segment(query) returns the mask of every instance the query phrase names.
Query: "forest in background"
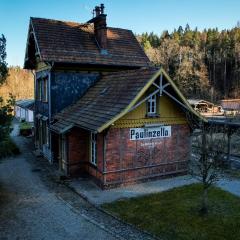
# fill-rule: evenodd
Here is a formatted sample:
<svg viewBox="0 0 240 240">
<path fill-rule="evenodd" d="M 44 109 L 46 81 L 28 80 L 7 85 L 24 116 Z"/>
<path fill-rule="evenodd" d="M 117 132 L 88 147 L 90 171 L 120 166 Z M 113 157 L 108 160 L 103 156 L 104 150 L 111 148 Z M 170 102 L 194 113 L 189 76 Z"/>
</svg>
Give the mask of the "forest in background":
<svg viewBox="0 0 240 240">
<path fill-rule="evenodd" d="M 33 75 L 30 71 L 22 69 L 23 68 L 17 67 L 9 67 L 8 71 L 8 75 L 6 81 L 0 87 L 0 95 L 4 100 L 8 99 L 9 95 L 10 94 L 16 98 L 16 100 L 23 99 L 30 99 L 34 98 L 34 84 Z"/>
<path fill-rule="evenodd" d="M 165 31 L 160 35 L 153 33 L 144 33 L 136 37 L 144 49 L 150 59 L 155 66 L 162 66 L 177 84 L 186 97 L 191 98 L 203 98 L 215 102 L 224 98 L 240 98 L 240 24 L 229 30 L 225 30 L 219 31 L 217 28 L 200 31 L 197 28 L 191 29 L 188 24 L 184 28 L 180 26 L 172 32 Z M 30 71 L 24 70 L 19 67 L 9 67 L 8 76 L 6 82 L 0 88 L 0 94 L 4 99 L 8 98 L 9 92 L 17 99 L 33 98 L 34 92 L 34 86 L 33 75 Z"/>
<path fill-rule="evenodd" d="M 136 36 L 148 56 L 155 66 L 163 66 L 185 95 L 189 98 L 204 98 L 216 102 L 220 99 L 225 98 L 240 98 L 240 25 L 238 22 L 237 26 L 229 30 L 207 29 L 200 31 L 197 28 L 191 29 L 188 23 L 184 29 L 181 25 L 180 27 L 171 32 L 165 31 L 160 35 L 152 33 L 145 33 Z"/>
</svg>

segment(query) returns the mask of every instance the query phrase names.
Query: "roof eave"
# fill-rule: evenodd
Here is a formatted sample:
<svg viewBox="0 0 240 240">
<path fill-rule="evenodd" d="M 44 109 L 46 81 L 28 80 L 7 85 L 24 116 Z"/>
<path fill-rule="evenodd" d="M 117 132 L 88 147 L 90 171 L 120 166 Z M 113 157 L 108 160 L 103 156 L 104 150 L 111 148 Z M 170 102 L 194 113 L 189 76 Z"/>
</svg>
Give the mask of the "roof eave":
<svg viewBox="0 0 240 240">
<path fill-rule="evenodd" d="M 37 54 L 39 57 L 41 62 L 43 60 L 42 57 L 39 46 L 37 39 L 36 33 L 35 32 L 34 25 L 32 19 L 34 18 L 30 17 L 30 19 L 28 31 L 26 47 L 25 53 L 24 64 L 23 68 L 26 69 L 32 70 L 36 67 L 30 65 L 29 62 L 28 55 L 28 51 L 30 35 L 33 34 L 35 45 L 36 50 L 37 48 Z"/>
</svg>

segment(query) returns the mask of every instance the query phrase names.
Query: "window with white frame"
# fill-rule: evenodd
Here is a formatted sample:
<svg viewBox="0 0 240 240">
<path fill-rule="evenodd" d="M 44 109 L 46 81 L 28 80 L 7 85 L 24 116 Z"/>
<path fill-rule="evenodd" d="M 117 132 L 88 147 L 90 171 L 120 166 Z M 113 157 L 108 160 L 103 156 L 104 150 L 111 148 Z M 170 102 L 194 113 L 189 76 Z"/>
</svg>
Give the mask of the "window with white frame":
<svg viewBox="0 0 240 240">
<path fill-rule="evenodd" d="M 42 83 L 41 79 L 38 79 L 37 84 L 37 91 L 36 96 L 37 94 L 37 100 L 41 101 L 42 93 Z"/>
<path fill-rule="evenodd" d="M 148 99 L 147 106 L 147 113 L 148 115 L 152 115 L 157 113 L 157 103 L 156 94 L 152 96 Z"/>
<path fill-rule="evenodd" d="M 39 101 L 46 102 L 48 101 L 48 79 L 46 76 L 45 78 L 41 78 L 37 80 L 38 87 L 37 88 L 37 98 Z"/>
<path fill-rule="evenodd" d="M 97 134 L 93 133 L 91 133 L 90 146 L 90 160 L 92 164 L 96 165 L 97 163 Z"/>
<path fill-rule="evenodd" d="M 60 164 L 61 170 L 65 171 L 67 174 L 67 164 L 66 162 L 68 161 L 67 156 L 67 150 L 68 152 L 67 145 L 67 141 L 65 133 L 64 135 L 63 133 L 60 137 L 59 146 L 59 150 L 60 150 L 59 154 L 61 161 L 60 161 L 61 163 Z"/>
<path fill-rule="evenodd" d="M 47 102 L 48 100 L 48 80 L 49 79 L 45 78 L 41 81 L 43 81 L 43 86 L 42 97 L 42 101 Z"/>
</svg>

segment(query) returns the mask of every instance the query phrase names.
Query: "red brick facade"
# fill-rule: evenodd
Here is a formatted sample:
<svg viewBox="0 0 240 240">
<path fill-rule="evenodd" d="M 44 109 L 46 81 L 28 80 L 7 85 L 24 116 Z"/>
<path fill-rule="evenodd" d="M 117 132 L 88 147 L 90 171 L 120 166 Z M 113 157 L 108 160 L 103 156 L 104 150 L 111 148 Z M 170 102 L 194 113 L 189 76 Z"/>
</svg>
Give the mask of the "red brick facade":
<svg viewBox="0 0 240 240">
<path fill-rule="evenodd" d="M 129 182 L 134 182 L 167 175 L 185 173 L 187 170 L 187 163 L 189 158 L 190 148 L 189 127 L 186 125 L 172 125 L 172 136 L 167 138 L 161 138 L 149 140 L 140 140 L 134 141 L 130 140 L 129 128 L 115 129 L 110 129 L 106 138 L 106 163 L 105 176 L 106 174 L 104 185 L 117 185 Z"/>
<path fill-rule="evenodd" d="M 172 125 L 171 137 L 161 138 L 149 140 L 138 140 L 136 141 L 130 140 L 129 128 L 111 128 L 105 133 L 98 134 L 97 139 L 97 166 L 91 165 L 89 158 L 89 140 L 90 133 L 85 130 L 78 129 L 74 129 L 69 133 L 68 140 L 68 150 L 69 174 L 73 176 L 81 176 L 81 174 L 86 173 L 94 178 L 98 184 L 104 187 L 108 187 L 146 180 L 153 178 L 176 174 L 184 174 L 187 170 L 187 164 L 190 152 L 190 131 L 188 125 Z"/>
<path fill-rule="evenodd" d="M 101 134 L 99 134 L 97 140 L 98 140 L 97 147 L 97 166 L 90 163 L 90 132 L 79 128 L 74 128 L 69 132 L 67 137 L 68 139 L 68 174 L 72 177 L 80 177 L 87 174 L 88 175 L 93 176 L 97 183 L 101 185 L 103 178 L 102 170 L 103 162 L 103 138 Z"/>
<path fill-rule="evenodd" d="M 68 164 L 68 171 L 69 175 L 74 176 L 78 176 L 84 173 L 86 169 L 85 170 L 85 165 L 88 158 L 89 160 L 89 153 L 88 149 L 89 145 L 89 132 L 85 130 L 77 128 L 74 128 L 68 135 L 67 137 L 68 141 L 67 140 L 68 146 L 67 144 L 68 160 L 67 158 Z"/>
</svg>

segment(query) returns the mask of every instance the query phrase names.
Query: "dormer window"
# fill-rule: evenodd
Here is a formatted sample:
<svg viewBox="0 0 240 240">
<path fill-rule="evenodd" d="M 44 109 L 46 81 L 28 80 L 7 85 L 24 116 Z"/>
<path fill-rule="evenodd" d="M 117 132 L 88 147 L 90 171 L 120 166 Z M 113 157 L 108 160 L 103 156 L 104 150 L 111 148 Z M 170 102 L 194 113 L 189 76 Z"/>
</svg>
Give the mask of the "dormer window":
<svg viewBox="0 0 240 240">
<path fill-rule="evenodd" d="M 156 115 L 157 113 L 157 103 L 156 94 L 152 96 L 148 99 L 147 106 L 147 115 Z"/>
</svg>

